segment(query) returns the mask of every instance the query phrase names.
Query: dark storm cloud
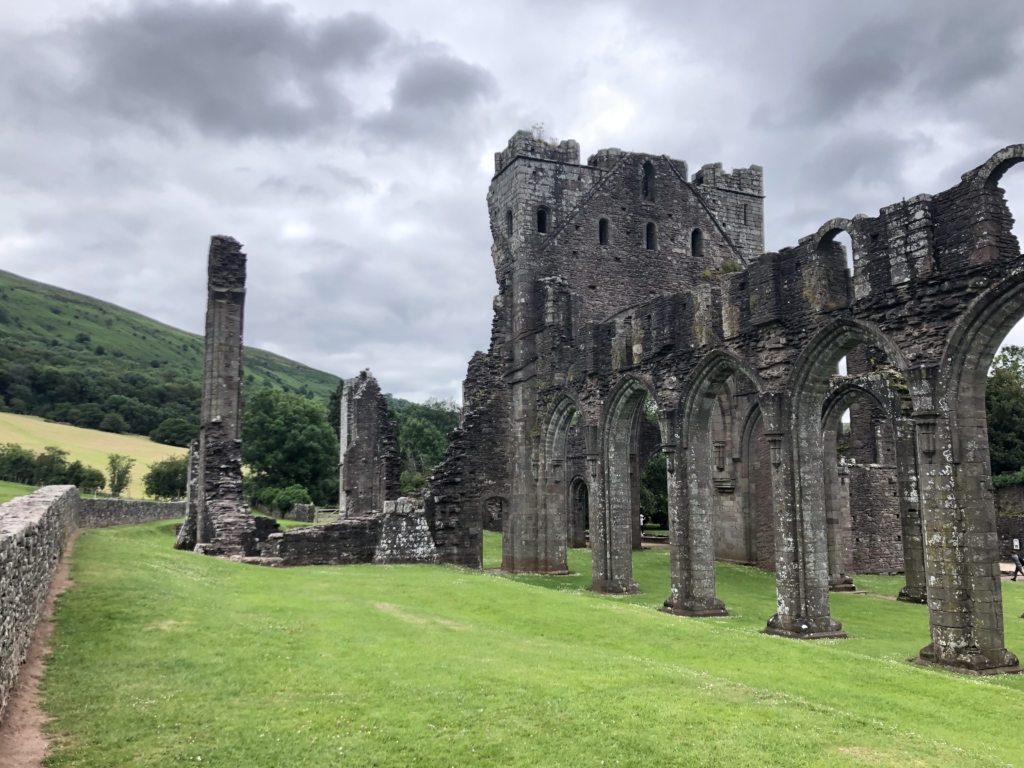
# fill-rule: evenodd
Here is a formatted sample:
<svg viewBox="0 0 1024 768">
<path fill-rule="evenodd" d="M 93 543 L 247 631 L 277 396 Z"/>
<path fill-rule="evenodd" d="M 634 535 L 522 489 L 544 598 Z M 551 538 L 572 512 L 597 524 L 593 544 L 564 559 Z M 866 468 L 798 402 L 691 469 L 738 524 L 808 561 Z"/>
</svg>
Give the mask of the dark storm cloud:
<svg viewBox="0 0 1024 768">
<path fill-rule="evenodd" d="M 376 115 L 366 122 L 368 127 L 377 138 L 400 139 L 423 135 L 449 136 L 454 140 L 464 141 L 463 131 L 470 108 L 497 96 L 497 85 L 495 79 L 487 70 L 446 55 L 439 55 L 415 59 L 409 62 L 399 74 L 392 92 L 392 103 L 389 109 Z"/>
<path fill-rule="evenodd" d="M 203 4 L 177 2 L 157 5 L 137 4 L 122 14 L 91 19 L 73 31 L 83 81 L 76 94 L 81 104 L 100 107 L 128 119 L 173 128 L 180 120 L 202 132 L 232 138 L 259 136 L 293 137 L 327 126 L 339 127 L 351 120 L 352 106 L 333 78 L 363 69 L 392 36 L 394 32 L 374 17 L 355 13 L 314 23 L 299 21 L 289 6 L 251 3 Z"/>
</svg>

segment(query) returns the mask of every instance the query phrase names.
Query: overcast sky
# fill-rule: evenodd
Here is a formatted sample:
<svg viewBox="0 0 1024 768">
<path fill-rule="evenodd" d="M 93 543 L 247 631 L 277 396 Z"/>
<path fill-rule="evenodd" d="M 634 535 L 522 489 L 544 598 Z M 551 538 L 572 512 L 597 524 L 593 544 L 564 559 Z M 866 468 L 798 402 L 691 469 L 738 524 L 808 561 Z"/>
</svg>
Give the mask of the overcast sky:
<svg viewBox="0 0 1024 768">
<path fill-rule="evenodd" d="M 767 246 L 774 250 L 794 243 L 832 217 L 868 213 L 912 195 L 943 190 L 1004 145 L 1024 142 L 1024 4 L 1018 0 L 885 2 L 529 2 L 232 2 L 80 2 L 76 0 L 5 0 L 0 7 L 0 268 L 102 298 L 196 333 L 204 327 L 206 251 L 211 234 L 234 235 L 250 254 L 245 342 L 346 377 L 370 366 L 385 390 L 410 399 L 457 396 L 469 356 L 488 345 L 494 282 L 485 198 L 496 152 L 516 130 L 543 123 L 549 136 L 579 140 L 584 157 L 608 145 L 684 158 L 693 170 L 708 162 L 765 167 Z M 1024 165 L 1004 178 L 1014 212 L 1024 220 Z"/>
</svg>

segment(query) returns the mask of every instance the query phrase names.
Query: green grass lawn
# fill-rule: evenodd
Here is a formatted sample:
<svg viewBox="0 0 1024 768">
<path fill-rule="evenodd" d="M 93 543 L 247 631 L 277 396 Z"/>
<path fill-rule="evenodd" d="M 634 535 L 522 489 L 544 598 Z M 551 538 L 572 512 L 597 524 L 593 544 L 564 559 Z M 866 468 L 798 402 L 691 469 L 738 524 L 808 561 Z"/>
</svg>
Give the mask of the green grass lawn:
<svg viewBox="0 0 1024 768">
<path fill-rule="evenodd" d="M 87 531 L 76 544 L 71 573 L 77 585 L 60 598 L 54 649 L 44 681 L 45 704 L 59 746 L 48 765 L 100 766 L 197 764 L 219 766 L 506 766 L 1023 765 L 1018 737 L 1024 712 L 1024 677 L 971 678 L 919 667 L 904 661 L 928 641 L 926 608 L 862 595 L 836 595 L 832 606 L 853 638 L 843 641 L 797 642 L 760 634 L 775 605 L 773 575 L 740 566 L 719 565 L 719 593 L 735 616 L 717 619 L 683 619 L 652 610 L 668 595 L 668 550 L 635 553 L 635 575 L 645 594 L 623 599 L 589 594 L 589 551 L 570 551 L 571 577 L 511 577 L 435 566 L 260 568 L 174 551 L 172 523 Z M 1006 586 L 1008 647 L 1024 652 L 1024 584 Z M 498 535 L 487 534 L 486 558 L 492 564 L 501 545 Z"/>
<path fill-rule="evenodd" d="M 36 490 L 35 486 L 26 485 L 4 481 L 0 481 L 0 505 L 17 497 L 32 493 Z"/>
</svg>

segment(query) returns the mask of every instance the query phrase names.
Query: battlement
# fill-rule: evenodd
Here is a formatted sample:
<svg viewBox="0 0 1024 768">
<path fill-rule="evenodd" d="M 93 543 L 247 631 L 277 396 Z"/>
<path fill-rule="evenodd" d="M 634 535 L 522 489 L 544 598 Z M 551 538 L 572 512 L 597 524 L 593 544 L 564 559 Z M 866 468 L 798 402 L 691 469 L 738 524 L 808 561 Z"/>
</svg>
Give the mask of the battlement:
<svg viewBox="0 0 1024 768">
<path fill-rule="evenodd" d="M 580 148 L 578 142 L 571 139 L 562 141 L 556 145 L 546 140 L 535 137 L 530 131 L 519 130 L 511 137 L 505 150 L 495 153 L 495 174 L 499 173 L 518 157 L 524 157 L 551 161 L 561 163 L 579 165 L 580 161 Z"/>
<path fill-rule="evenodd" d="M 759 196 L 763 196 L 763 167 L 756 165 L 752 165 L 748 168 L 736 168 L 730 173 L 723 172 L 723 163 L 718 162 L 704 165 L 694 174 L 692 183 L 697 186 L 709 187 Z"/>
</svg>

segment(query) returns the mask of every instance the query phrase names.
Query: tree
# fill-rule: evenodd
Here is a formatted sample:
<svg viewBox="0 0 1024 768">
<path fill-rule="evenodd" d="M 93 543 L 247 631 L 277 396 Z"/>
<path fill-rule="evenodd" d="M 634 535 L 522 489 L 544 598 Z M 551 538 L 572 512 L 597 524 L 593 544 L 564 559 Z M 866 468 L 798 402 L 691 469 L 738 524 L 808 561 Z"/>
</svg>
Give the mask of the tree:
<svg viewBox="0 0 1024 768">
<path fill-rule="evenodd" d="M 27 484 L 33 482 L 36 471 L 36 457 L 33 451 L 24 448 L 17 444 L 7 443 L 0 446 L 0 479 L 12 482 Z"/>
<path fill-rule="evenodd" d="M 458 427 L 461 409 L 456 402 L 431 399 L 422 404 L 396 400 L 393 409 L 396 420 L 396 436 L 403 467 L 410 479 L 415 475 L 428 476 L 433 469 L 443 461 L 448 444 L 448 434 Z"/>
<path fill-rule="evenodd" d="M 187 447 L 193 439 L 199 435 L 199 427 L 186 419 L 178 417 L 173 417 L 164 420 L 149 436 L 152 441 L 163 444 L 183 447 Z"/>
<path fill-rule="evenodd" d="M 33 484 L 38 486 L 51 485 L 60 485 L 68 482 L 68 452 L 55 446 L 48 446 L 36 457 Z"/>
<path fill-rule="evenodd" d="M 296 394 L 265 388 L 251 390 L 246 400 L 242 431 L 242 460 L 249 470 L 249 481 L 247 488 L 250 498 L 258 498 L 261 491 L 269 487 L 284 488 L 294 485 L 305 487 L 316 504 L 326 505 L 334 501 L 337 495 L 338 442 L 328 422 L 326 410 L 322 404 Z"/>
<path fill-rule="evenodd" d="M 129 426 L 122 416 L 114 411 L 106 414 L 98 426 L 99 430 L 120 434 L 129 431 Z"/>
<path fill-rule="evenodd" d="M 184 497 L 187 491 L 187 455 L 175 457 L 170 457 L 154 463 L 149 468 L 143 479 L 146 494 L 155 498 L 178 499 Z"/>
<path fill-rule="evenodd" d="M 641 476 L 640 491 L 640 508 L 647 520 L 664 528 L 668 528 L 668 502 L 667 469 L 666 458 L 664 454 L 659 453 L 651 459 Z"/>
<path fill-rule="evenodd" d="M 991 470 L 994 475 L 1018 471 L 1024 468 L 1024 347 L 1008 346 L 1003 348 L 994 360 L 987 382 L 986 393 L 986 402 Z"/>
<path fill-rule="evenodd" d="M 276 495 L 275 502 L 275 507 L 283 516 L 291 511 L 296 504 L 312 504 L 313 502 L 309 494 L 305 488 L 296 484 L 283 489 Z"/>
<path fill-rule="evenodd" d="M 108 455 L 108 482 L 111 494 L 114 498 L 119 498 L 121 493 L 127 488 L 130 483 L 133 465 L 136 459 L 114 453 Z"/>
</svg>

